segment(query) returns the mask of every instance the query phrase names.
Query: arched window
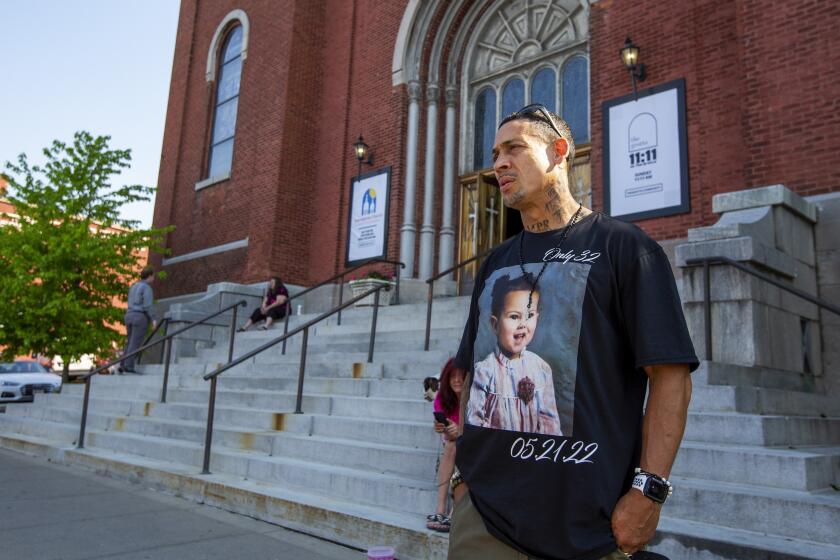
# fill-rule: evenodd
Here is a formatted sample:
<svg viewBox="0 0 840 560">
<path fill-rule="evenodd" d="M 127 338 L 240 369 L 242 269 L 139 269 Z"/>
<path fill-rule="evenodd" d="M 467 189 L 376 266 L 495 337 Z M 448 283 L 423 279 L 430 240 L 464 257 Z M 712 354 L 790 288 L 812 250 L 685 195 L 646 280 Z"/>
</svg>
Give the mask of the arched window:
<svg viewBox="0 0 840 560">
<path fill-rule="evenodd" d="M 531 103 L 539 103 L 545 106 L 552 112 L 556 112 L 556 102 L 557 92 L 555 72 L 553 68 L 547 67 L 538 71 L 534 76 L 531 83 Z"/>
<path fill-rule="evenodd" d="M 208 177 L 212 178 L 226 175 L 230 173 L 232 161 L 235 130 L 242 64 L 242 54 L 243 32 L 241 25 L 237 25 L 229 31 L 221 50 L 213 120 L 213 128 L 211 140 L 208 169 Z"/>
<path fill-rule="evenodd" d="M 524 82 L 520 79 L 516 78 L 509 81 L 504 87 L 502 97 L 502 110 L 500 118 L 504 118 L 524 106 L 525 92 Z"/>
<path fill-rule="evenodd" d="M 477 25 L 464 28 L 463 36 L 459 35 L 455 41 L 465 41 L 464 55 L 460 62 L 464 87 L 461 92 L 463 112 L 461 130 L 465 132 L 464 147 L 460 154 L 459 173 L 466 174 L 490 167 L 489 159 L 478 159 L 477 155 L 487 156 L 486 137 L 478 133 L 487 127 L 488 107 L 481 107 L 481 125 L 478 124 L 479 110 L 473 103 L 491 98 L 486 89 L 492 89 L 495 100 L 496 125 L 511 113 L 531 103 L 542 104 L 568 121 L 574 134 L 579 153 L 587 151 L 590 140 L 588 76 L 589 0 L 545 0 L 547 1 L 480 2 L 491 6 L 478 17 Z"/>
<path fill-rule="evenodd" d="M 496 118 L 496 96 L 495 91 L 489 87 L 481 91 L 478 95 L 475 102 L 475 127 L 474 131 L 475 137 L 474 162 L 477 169 L 488 167 L 492 166 L 492 148 L 495 136 Z"/>
<path fill-rule="evenodd" d="M 570 127 L 576 142 L 580 144 L 588 142 L 590 137 L 588 112 L 589 104 L 588 63 L 583 56 L 575 56 L 568 61 L 563 70 L 562 86 L 563 98 L 561 114 Z"/>
</svg>

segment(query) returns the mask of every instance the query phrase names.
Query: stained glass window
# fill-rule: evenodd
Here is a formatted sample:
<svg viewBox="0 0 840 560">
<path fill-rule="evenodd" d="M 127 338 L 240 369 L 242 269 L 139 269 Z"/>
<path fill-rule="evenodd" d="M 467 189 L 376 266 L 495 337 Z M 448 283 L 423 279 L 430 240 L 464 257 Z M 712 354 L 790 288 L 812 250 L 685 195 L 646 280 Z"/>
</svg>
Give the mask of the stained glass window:
<svg viewBox="0 0 840 560">
<path fill-rule="evenodd" d="M 210 151 L 208 177 L 218 177 L 229 173 L 231 168 L 242 64 L 242 46 L 243 32 L 241 26 L 236 26 L 228 34 L 221 52 L 213 120 L 213 130 Z"/>
<path fill-rule="evenodd" d="M 568 61 L 563 70 L 562 83 L 563 98 L 562 103 L 562 116 L 570 126 L 576 143 L 587 143 L 590 135 L 588 110 L 589 104 L 588 66 L 586 58 L 580 56 L 576 56 Z"/>
<path fill-rule="evenodd" d="M 475 107 L 475 118 L 474 169 L 489 168 L 492 164 L 492 148 L 495 136 L 496 118 L 496 95 L 494 90 L 489 87 L 481 91 L 476 98 Z"/>
<path fill-rule="evenodd" d="M 556 100 L 557 84 L 555 72 L 553 68 L 547 67 L 538 71 L 534 76 L 531 83 L 531 98 L 530 103 L 539 103 L 545 106 L 552 112 L 556 112 Z"/>
<path fill-rule="evenodd" d="M 502 118 L 512 113 L 525 106 L 525 90 L 523 81 L 517 78 L 509 81 L 504 87 L 502 95 Z"/>
</svg>

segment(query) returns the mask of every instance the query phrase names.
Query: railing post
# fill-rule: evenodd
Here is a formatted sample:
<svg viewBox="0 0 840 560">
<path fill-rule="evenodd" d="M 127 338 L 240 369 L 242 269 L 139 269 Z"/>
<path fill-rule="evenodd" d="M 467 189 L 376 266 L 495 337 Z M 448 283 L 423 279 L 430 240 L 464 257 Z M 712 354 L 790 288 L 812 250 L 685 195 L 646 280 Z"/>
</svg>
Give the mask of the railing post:
<svg viewBox="0 0 840 560">
<path fill-rule="evenodd" d="M 205 436 L 205 442 L 202 474 L 211 474 L 209 468 L 211 451 L 213 428 L 214 415 L 216 392 L 217 377 L 215 376 L 211 378 L 211 382 L 208 409 L 206 433 Z"/>
<path fill-rule="evenodd" d="M 394 297 L 395 305 L 399 305 L 400 301 L 400 290 L 401 268 L 402 266 L 400 262 L 395 266 L 396 270 L 395 277 L 396 282 L 395 291 Z"/>
<path fill-rule="evenodd" d="M 381 286 L 374 291 L 374 305 L 371 328 L 368 357 L 367 363 L 372 363 L 373 359 L 375 340 L 376 329 L 378 312 Z"/>
<path fill-rule="evenodd" d="M 89 399 L 91 381 L 92 375 L 85 378 L 85 388 L 83 400 L 83 406 L 80 427 L 80 431 L 77 446 L 80 449 L 84 448 L 84 443 Z"/>
<path fill-rule="evenodd" d="M 283 336 L 284 335 L 288 334 L 288 330 L 290 317 L 291 313 L 291 309 L 290 305 L 285 317 Z M 286 355 L 286 346 L 288 340 L 284 339 L 282 344 L 282 348 L 281 355 Z"/>
<path fill-rule="evenodd" d="M 712 347 L 711 302 L 710 279 L 710 262 L 705 259 L 703 263 L 704 283 L 704 318 L 705 340 L 705 358 L 708 362 L 712 360 Z"/>
<path fill-rule="evenodd" d="M 167 338 L 164 343 L 164 366 L 163 381 L 160 402 L 162 403 L 166 403 L 168 381 L 171 359 L 171 352 L 172 340 L 171 338 Z"/>
<path fill-rule="evenodd" d="M 305 371 L 307 349 L 308 343 L 308 327 L 304 329 L 303 334 L 299 372 L 299 376 L 297 392 L 295 414 L 302 414 L 302 405 L 303 387 Z"/>
<path fill-rule="evenodd" d="M 338 306 L 341 307 L 343 302 L 343 280 L 344 274 L 343 276 L 343 272 L 339 278 L 339 299 Z M 337 316 L 337 325 L 341 325 L 341 316 L 342 310 L 339 308 Z"/>
<path fill-rule="evenodd" d="M 236 328 L 237 312 L 239 305 L 235 305 L 232 310 L 232 316 L 230 326 L 229 348 L 228 353 L 228 364 L 232 359 L 233 355 L 235 338 Z"/>
<path fill-rule="evenodd" d="M 433 279 L 429 281 L 429 288 L 427 306 L 427 313 L 425 333 L 424 351 L 428 351 L 430 344 L 430 333 L 432 312 L 434 285 L 434 281 Z"/>
</svg>

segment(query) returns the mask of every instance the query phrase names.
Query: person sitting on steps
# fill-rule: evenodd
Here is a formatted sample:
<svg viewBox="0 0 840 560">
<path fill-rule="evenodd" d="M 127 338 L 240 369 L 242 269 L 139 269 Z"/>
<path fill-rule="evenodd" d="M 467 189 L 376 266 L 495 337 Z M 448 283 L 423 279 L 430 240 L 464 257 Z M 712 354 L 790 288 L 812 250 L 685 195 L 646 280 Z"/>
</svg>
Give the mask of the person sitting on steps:
<svg viewBox="0 0 840 560">
<path fill-rule="evenodd" d="M 270 278 L 267 288 L 260 307 L 255 309 L 251 316 L 245 324 L 236 331 L 243 332 L 249 329 L 252 325 L 265 319 L 265 324 L 261 327 L 264 331 L 270 328 L 274 321 L 285 317 L 289 307 L 288 296 L 288 291 L 281 281 L 280 277 L 275 276 Z"/>
<path fill-rule="evenodd" d="M 465 375 L 463 370 L 455 366 L 454 359 L 450 359 L 445 365 L 441 374 L 438 391 L 434 401 L 433 408 L 435 415 L 434 430 L 441 434 L 443 449 L 439 460 L 438 477 L 438 496 L 436 512 L 431 515 L 427 516 L 427 528 L 441 532 L 448 532 L 450 528 L 450 516 L 446 507 L 448 484 L 455 465 L 455 440 L 457 436 L 460 416 L 460 397 Z M 446 421 L 440 423 L 441 413 Z"/>
</svg>

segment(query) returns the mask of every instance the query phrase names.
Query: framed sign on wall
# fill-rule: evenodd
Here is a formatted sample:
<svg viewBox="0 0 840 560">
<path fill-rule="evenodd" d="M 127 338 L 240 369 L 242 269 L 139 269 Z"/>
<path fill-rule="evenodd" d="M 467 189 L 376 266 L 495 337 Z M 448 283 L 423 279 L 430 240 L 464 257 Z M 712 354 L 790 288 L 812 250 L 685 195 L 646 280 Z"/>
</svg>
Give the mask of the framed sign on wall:
<svg viewBox="0 0 840 560">
<path fill-rule="evenodd" d="M 390 182 L 391 167 L 383 168 L 353 178 L 351 183 L 346 258 L 346 265 L 350 266 L 386 256 L 387 246 Z"/>
<path fill-rule="evenodd" d="M 631 221 L 690 212 L 685 109 L 685 81 L 681 79 L 638 92 L 638 98 L 632 94 L 603 102 L 604 138 L 604 210 L 608 215 Z"/>
</svg>

